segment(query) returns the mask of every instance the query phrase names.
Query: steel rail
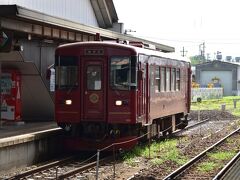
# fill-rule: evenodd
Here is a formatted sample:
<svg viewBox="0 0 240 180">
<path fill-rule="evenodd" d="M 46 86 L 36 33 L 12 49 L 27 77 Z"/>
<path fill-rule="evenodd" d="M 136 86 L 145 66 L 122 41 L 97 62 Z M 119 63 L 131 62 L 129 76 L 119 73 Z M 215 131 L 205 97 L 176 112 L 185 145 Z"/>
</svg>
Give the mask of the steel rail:
<svg viewBox="0 0 240 180">
<path fill-rule="evenodd" d="M 207 122 L 211 120 L 208 118 L 207 119 L 200 121 L 192 125 L 186 127 L 182 130 L 188 130 L 197 126 L 201 124 L 205 124 L 203 123 Z"/>
<path fill-rule="evenodd" d="M 206 119 L 204 120 L 199 122 L 192 125 L 188 126 L 183 129 L 179 129 L 171 133 L 170 135 L 175 135 L 186 130 L 193 128 L 210 120 L 211 119 Z M 162 133 L 167 132 L 173 128 L 173 126 L 171 126 L 166 129 L 160 132 Z M 176 125 L 176 127 L 180 126 L 182 123 L 181 121 L 180 123 Z"/>
<path fill-rule="evenodd" d="M 184 131 L 186 131 L 193 128 L 197 126 L 205 123 L 211 120 L 208 118 L 204 120 L 196 123 L 192 125 L 185 127 L 184 129 L 178 130 L 172 133 L 174 135 L 175 135 Z"/>
<path fill-rule="evenodd" d="M 28 171 L 26 171 L 20 174 L 7 178 L 9 180 L 19 180 L 21 178 L 25 178 L 23 177 L 29 176 L 42 171 L 46 170 L 50 168 L 53 168 L 54 166 L 58 166 L 62 164 L 66 163 L 74 159 L 77 156 L 73 156 L 65 158 L 64 159 L 52 162 L 38 167 L 30 170 Z"/>
<path fill-rule="evenodd" d="M 239 153 L 235 155 L 231 160 L 231 161 L 228 162 L 222 169 L 213 179 L 214 180 L 219 180 L 225 176 L 234 166 L 236 162 L 237 162 L 240 157 L 240 152 L 237 152 Z"/>
<path fill-rule="evenodd" d="M 84 171 L 88 169 L 93 168 L 96 166 L 97 162 L 98 161 L 93 161 L 95 162 L 92 162 L 83 166 L 76 168 L 75 169 L 60 175 L 56 178 L 59 180 L 62 180 L 66 178 L 70 177 L 76 174 Z M 101 159 L 100 158 L 99 163 L 102 163 L 108 161 L 112 159 L 112 157 L 107 157 L 105 158 Z"/>
<path fill-rule="evenodd" d="M 170 174 L 163 179 L 166 180 L 171 180 L 177 177 L 199 160 L 203 157 L 209 152 L 214 149 L 214 148 L 222 143 L 228 138 L 235 134 L 236 133 L 240 131 L 240 128 L 237 129 L 228 135 L 223 138 L 213 145 L 195 157 L 193 158 L 185 164 Z"/>
</svg>

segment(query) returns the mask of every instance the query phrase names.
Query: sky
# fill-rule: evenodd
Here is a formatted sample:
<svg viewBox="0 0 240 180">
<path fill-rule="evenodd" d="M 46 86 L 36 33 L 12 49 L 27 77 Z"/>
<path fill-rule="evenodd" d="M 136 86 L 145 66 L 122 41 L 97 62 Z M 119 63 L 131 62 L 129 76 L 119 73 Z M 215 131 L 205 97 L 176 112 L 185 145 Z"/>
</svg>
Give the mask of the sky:
<svg viewBox="0 0 240 180">
<path fill-rule="evenodd" d="M 163 44 L 175 47 L 175 52 L 181 54 L 183 46 L 188 56 L 199 55 L 199 46 L 205 42 L 205 55 L 209 54 L 209 58 L 213 59 L 218 51 L 222 53 L 223 57 L 228 56 L 237 57 L 235 56 L 240 56 L 240 0 L 113 0 L 118 16 L 120 22 L 124 23 L 124 29 L 130 29 L 137 32 L 129 32 L 128 34 L 157 42 Z"/>
</svg>

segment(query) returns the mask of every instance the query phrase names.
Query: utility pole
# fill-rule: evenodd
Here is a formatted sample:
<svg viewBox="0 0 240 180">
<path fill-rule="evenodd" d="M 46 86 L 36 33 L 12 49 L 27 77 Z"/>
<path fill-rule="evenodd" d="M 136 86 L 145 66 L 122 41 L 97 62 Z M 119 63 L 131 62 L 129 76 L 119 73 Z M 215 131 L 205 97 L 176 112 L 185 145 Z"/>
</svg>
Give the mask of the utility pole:
<svg viewBox="0 0 240 180">
<path fill-rule="evenodd" d="M 203 43 L 199 45 L 199 49 L 200 55 L 202 60 L 205 61 L 205 42 L 203 42 Z"/>
<path fill-rule="evenodd" d="M 208 62 L 210 59 L 210 53 L 207 53 L 207 57 L 206 58 Z"/>
<path fill-rule="evenodd" d="M 205 42 L 203 42 L 203 60 L 205 60 Z"/>
<path fill-rule="evenodd" d="M 185 57 L 187 52 L 186 50 L 185 52 L 184 46 L 182 51 L 179 52 L 181 52 L 183 57 Z"/>
</svg>

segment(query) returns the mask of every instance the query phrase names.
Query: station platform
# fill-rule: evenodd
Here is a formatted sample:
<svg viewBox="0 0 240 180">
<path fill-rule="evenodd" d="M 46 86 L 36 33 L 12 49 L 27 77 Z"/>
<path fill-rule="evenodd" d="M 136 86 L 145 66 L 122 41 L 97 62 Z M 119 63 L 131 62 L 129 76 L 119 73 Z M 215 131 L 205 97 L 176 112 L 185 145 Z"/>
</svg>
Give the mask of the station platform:
<svg viewBox="0 0 240 180">
<path fill-rule="evenodd" d="M 18 122 L 12 122 L 2 121 L 0 124 L 0 139 L 5 138 L 11 137 L 13 136 L 17 136 L 25 134 L 34 133 L 41 131 L 58 128 L 57 124 L 53 121 L 43 122 L 22 122 L 24 121 Z"/>
<path fill-rule="evenodd" d="M 20 167 L 25 167 L 56 157 L 57 154 L 62 154 L 64 148 L 61 142 L 64 131 L 57 126 L 56 122 L 52 121 L 44 122 L 5 122 L 1 121 L 0 128 L 0 172 L 4 172 L 9 170 L 13 170 Z"/>
</svg>

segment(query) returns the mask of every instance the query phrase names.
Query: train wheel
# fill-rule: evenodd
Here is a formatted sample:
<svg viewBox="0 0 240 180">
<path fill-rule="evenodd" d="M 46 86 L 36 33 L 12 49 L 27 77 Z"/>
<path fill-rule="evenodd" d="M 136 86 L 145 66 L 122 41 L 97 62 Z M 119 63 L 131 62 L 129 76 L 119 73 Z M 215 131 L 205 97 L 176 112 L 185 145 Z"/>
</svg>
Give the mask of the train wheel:
<svg viewBox="0 0 240 180">
<path fill-rule="evenodd" d="M 163 131 L 162 134 L 163 136 L 167 136 L 167 131 Z"/>
<path fill-rule="evenodd" d="M 173 129 L 167 131 L 168 135 L 171 135 L 173 131 L 171 130 Z"/>
<path fill-rule="evenodd" d="M 186 115 L 182 118 L 180 118 L 180 122 L 181 124 L 177 127 L 180 129 L 184 129 L 188 124 L 188 115 Z"/>
</svg>

